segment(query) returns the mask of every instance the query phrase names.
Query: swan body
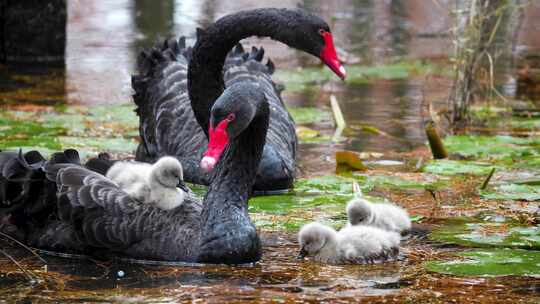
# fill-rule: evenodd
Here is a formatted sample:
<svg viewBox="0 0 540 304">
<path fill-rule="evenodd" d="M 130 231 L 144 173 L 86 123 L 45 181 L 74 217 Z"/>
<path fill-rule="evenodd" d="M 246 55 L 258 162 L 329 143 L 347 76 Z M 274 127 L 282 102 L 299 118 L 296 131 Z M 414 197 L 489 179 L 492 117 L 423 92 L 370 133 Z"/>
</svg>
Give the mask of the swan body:
<svg viewBox="0 0 540 304">
<path fill-rule="evenodd" d="M 396 205 L 389 203 L 379 203 L 375 204 L 363 198 L 356 198 L 348 202 L 346 209 L 349 226 L 363 225 L 374 226 L 386 230 L 399 233 L 407 233 L 411 228 L 411 220 L 406 210 Z"/>
<path fill-rule="evenodd" d="M 338 232 L 332 228 L 316 222 L 304 225 L 299 232 L 299 241 L 301 248 L 300 257 L 308 256 L 312 256 L 314 260 L 322 263 L 337 264 L 357 264 L 381 262 L 396 258 L 399 252 L 399 246 L 400 238 L 399 234 L 374 227 L 360 225 L 356 226 L 346 227 Z"/>
<path fill-rule="evenodd" d="M 239 83 L 229 87 L 213 106 L 210 121 L 213 131 L 209 138 L 209 150 L 204 154 L 216 160 L 208 174 L 212 176 L 212 182 L 202 203 L 189 195 L 185 196 L 182 204 L 171 210 L 164 210 L 152 204 L 142 204 L 127 193 L 114 181 L 82 164 L 75 149 L 53 154 L 49 161 L 28 155 L 0 152 L 0 188 L 2 192 L 0 207 L 0 229 L 26 244 L 39 248 L 58 251 L 81 253 L 100 256 L 128 256 L 133 258 L 172 261 L 238 264 L 258 261 L 261 256 L 261 246 L 257 231 L 249 217 L 247 203 L 251 193 L 264 145 L 270 112 L 267 99 L 258 86 L 247 83 Z M 157 177 L 158 182 L 173 186 L 173 181 Z"/>
<path fill-rule="evenodd" d="M 151 162 L 164 155 L 173 155 L 183 163 L 186 181 L 201 184 L 211 184 L 210 175 L 199 164 L 208 143 L 209 118 L 212 106 L 225 89 L 238 82 L 248 82 L 257 86 L 265 94 L 270 107 L 270 121 L 262 156 L 255 179 L 255 190 L 278 190 L 291 188 L 295 174 L 297 141 L 294 123 L 281 98 L 280 91 L 270 78 L 275 68 L 273 63 L 261 64 L 265 50 L 254 48 L 249 52 L 244 51 L 239 41 L 250 36 L 268 37 L 321 58 L 338 76 L 345 78 L 345 72 L 337 57 L 328 25 L 320 18 L 301 10 L 265 8 L 239 12 L 223 17 L 204 30 L 198 30 L 194 48 L 186 47 L 184 38 L 168 40 L 148 51 L 142 52 L 139 58 L 139 75 L 132 76 L 132 86 L 135 92 L 134 99 L 140 121 L 140 136 L 142 141 L 137 150 L 136 160 Z"/>
</svg>

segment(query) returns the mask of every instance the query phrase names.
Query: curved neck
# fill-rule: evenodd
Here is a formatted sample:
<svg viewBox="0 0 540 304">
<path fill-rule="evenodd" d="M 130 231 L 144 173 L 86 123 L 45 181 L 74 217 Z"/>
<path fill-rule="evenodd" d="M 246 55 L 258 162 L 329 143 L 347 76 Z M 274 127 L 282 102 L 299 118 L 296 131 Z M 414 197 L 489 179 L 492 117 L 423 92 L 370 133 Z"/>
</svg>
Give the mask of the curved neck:
<svg viewBox="0 0 540 304">
<path fill-rule="evenodd" d="M 242 39 L 252 36 L 268 37 L 288 44 L 287 38 L 290 30 L 286 27 L 288 18 L 285 9 L 266 8 L 241 12 L 221 18 L 207 29 L 197 31 L 197 41 L 193 48 L 192 56 L 188 69 L 188 89 L 192 108 L 199 124 L 207 135 L 211 107 L 224 90 L 223 67 L 228 52 Z"/>
<path fill-rule="evenodd" d="M 231 141 L 223 153 L 220 160 L 214 169 L 214 176 L 212 176 L 212 182 L 205 197 L 204 204 L 203 214 L 223 209 L 227 206 L 235 207 L 247 213 L 247 202 L 250 196 L 265 143 L 269 120 L 269 108 L 266 102 L 260 108 L 257 114 L 250 124 L 238 137 Z"/>
<path fill-rule="evenodd" d="M 204 262 L 239 263 L 253 262 L 259 260 L 261 256 L 261 245 L 256 229 L 249 217 L 248 210 L 248 201 L 264 146 L 269 117 L 268 103 L 266 103 L 264 116 L 255 117 L 244 132 L 228 144 L 228 148 L 223 152 L 222 157 L 214 169 L 213 180 L 203 202 L 203 208 L 200 219 L 201 223 L 198 261 Z"/>
</svg>

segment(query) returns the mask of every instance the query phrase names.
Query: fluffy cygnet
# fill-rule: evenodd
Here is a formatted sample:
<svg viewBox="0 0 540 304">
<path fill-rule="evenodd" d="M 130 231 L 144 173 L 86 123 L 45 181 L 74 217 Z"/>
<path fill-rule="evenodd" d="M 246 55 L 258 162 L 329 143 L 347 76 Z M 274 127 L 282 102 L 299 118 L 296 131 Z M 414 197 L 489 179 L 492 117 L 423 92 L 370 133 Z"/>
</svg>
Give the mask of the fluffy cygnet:
<svg viewBox="0 0 540 304">
<path fill-rule="evenodd" d="M 319 223 L 315 222 L 303 226 L 299 233 L 299 241 L 301 248 L 299 257 L 312 256 L 315 261 L 333 264 L 356 264 L 380 262 L 395 259 L 399 252 L 399 247 L 400 237 L 398 233 L 383 230 L 376 227 L 364 226 L 353 226 L 344 228 L 338 232 L 331 228 Z"/>
<path fill-rule="evenodd" d="M 132 197 L 144 203 L 151 203 L 162 209 L 169 210 L 177 207 L 183 202 L 186 194 L 189 191 L 183 182 L 183 170 L 180 162 L 175 157 L 161 157 L 154 165 L 143 163 L 127 161 L 125 162 L 118 162 L 109 169 L 106 176 L 115 182 Z"/>
<path fill-rule="evenodd" d="M 157 206 L 162 209 L 169 210 L 177 207 L 183 202 L 186 194 L 189 191 L 183 182 L 183 170 L 180 162 L 175 157 L 162 157 L 152 166 L 152 170 L 148 179 L 151 190 L 150 195 L 150 200 Z"/>
<path fill-rule="evenodd" d="M 106 177 L 112 180 L 117 183 L 119 187 L 123 189 L 127 189 L 131 187 L 135 184 L 140 183 L 146 184 L 150 175 L 152 169 L 152 165 L 148 163 L 139 162 L 131 161 L 116 161 L 106 173 Z"/>
<path fill-rule="evenodd" d="M 389 203 L 379 203 L 375 204 L 361 197 L 357 197 L 348 202 L 346 210 L 349 222 L 349 226 L 364 225 L 378 227 L 382 229 L 399 233 L 407 233 L 411 227 L 411 221 L 406 210 L 396 205 Z"/>
</svg>

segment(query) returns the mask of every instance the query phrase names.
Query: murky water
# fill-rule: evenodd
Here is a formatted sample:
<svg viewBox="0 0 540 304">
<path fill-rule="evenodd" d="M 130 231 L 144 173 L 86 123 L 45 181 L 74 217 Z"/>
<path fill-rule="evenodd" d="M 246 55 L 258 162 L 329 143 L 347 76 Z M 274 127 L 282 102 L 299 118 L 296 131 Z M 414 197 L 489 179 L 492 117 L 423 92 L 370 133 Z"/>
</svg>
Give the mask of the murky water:
<svg viewBox="0 0 540 304">
<path fill-rule="evenodd" d="M 44 105 L 66 104 L 87 106 L 131 103 L 130 75 L 136 72 L 135 65 L 138 52 L 164 37 L 184 34 L 192 44 L 196 27 L 204 27 L 220 16 L 243 9 L 274 6 L 295 8 L 298 4 L 330 21 L 341 57 L 349 64 L 373 65 L 396 61 L 433 60 L 445 62 L 452 47 L 448 30 L 452 22 L 447 13 L 453 1 L 396 0 L 388 1 L 355 0 L 255 1 L 109 0 L 69 0 L 68 5 L 67 42 L 65 68 L 20 68 L 0 66 L 0 105 L 10 105 L 23 102 Z M 513 301 L 524 295 L 538 299 L 540 283 L 538 279 L 518 277 L 500 279 L 486 278 L 459 278 L 425 273 L 422 267 L 424 261 L 452 250 L 414 242 L 404 245 L 406 259 L 398 262 L 372 266 L 326 266 L 295 260 L 294 253 L 297 248 L 293 234 L 264 232 L 265 251 L 262 263 L 247 267 L 162 267 L 133 265 L 117 262 L 80 261 L 47 256 L 48 273 L 43 280 L 31 285 L 26 278 L 5 269 L 0 277 L 0 303 L 26 299 L 35 303 L 47 302 L 53 299 L 62 303 L 73 302 L 136 302 L 163 303 L 187 301 L 233 302 L 350 301 L 377 301 L 444 302 L 443 295 L 466 301 L 481 294 L 485 301 Z M 444 103 L 451 83 L 450 77 L 410 77 L 395 80 L 374 79 L 355 85 L 340 82 L 337 78 L 323 84 L 311 84 L 306 90 L 283 93 L 287 105 L 298 107 L 312 106 L 329 111 L 330 94 L 337 96 L 348 125 L 343 134 L 345 140 L 334 143 L 328 141 L 300 144 L 300 176 L 329 173 L 335 169 L 334 151 L 344 149 L 363 151 L 407 151 L 424 144 L 423 123 L 423 108 L 426 102 Z M 316 59 L 270 40 L 249 38 L 247 44 L 262 45 L 279 69 L 292 70 L 296 68 L 321 65 Z M 517 51 L 532 53 L 540 49 L 537 31 L 521 31 L 517 36 Z M 500 65 L 498 81 L 507 95 L 515 94 L 516 75 L 512 65 Z M 540 4 L 534 2 L 525 12 L 522 28 L 539 28 L 535 18 L 540 12 Z M 22 252 L 9 250 L 36 274 L 42 271 L 41 264 Z M 310 125 L 325 136 L 332 136 L 334 128 L 330 122 Z M 368 132 L 362 126 L 374 127 L 384 132 L 385 136 Z M 10 261 L 3 259 L 0 263 L 14 267 Z"/>
</svg>

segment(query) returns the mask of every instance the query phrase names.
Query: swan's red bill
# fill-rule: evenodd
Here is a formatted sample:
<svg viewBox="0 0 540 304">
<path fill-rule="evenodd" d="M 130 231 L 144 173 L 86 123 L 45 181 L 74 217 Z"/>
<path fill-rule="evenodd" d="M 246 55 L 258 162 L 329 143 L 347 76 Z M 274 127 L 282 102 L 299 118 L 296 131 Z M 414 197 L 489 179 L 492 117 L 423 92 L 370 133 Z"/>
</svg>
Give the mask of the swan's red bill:
<svg viewBox="0 0 540 304">
<path fill-rule="evenodd" d="M 332 34 L 329 32 L 323 31 L 321 34 L 324 40 L 325 45 L 321 52 L 320 58 L 333 72 L 343 80 L 345 79 L 346 73 L 345 69 L 338 58 L 334 45 Z"/>
<path fill-rule="evenodd" d="M 227 133 L 226 129 L 230 121 L 228 119 L 223 119 L 215 128 L 209 127 L 209 141 L 208 146 L 206 151 L 203 155 L 200 165 L 204 172 L 208 172 L 212 170 L 218 161 L 222 153 L 227 145 L 229 141 L 229 137 Z"/>
</svg>

